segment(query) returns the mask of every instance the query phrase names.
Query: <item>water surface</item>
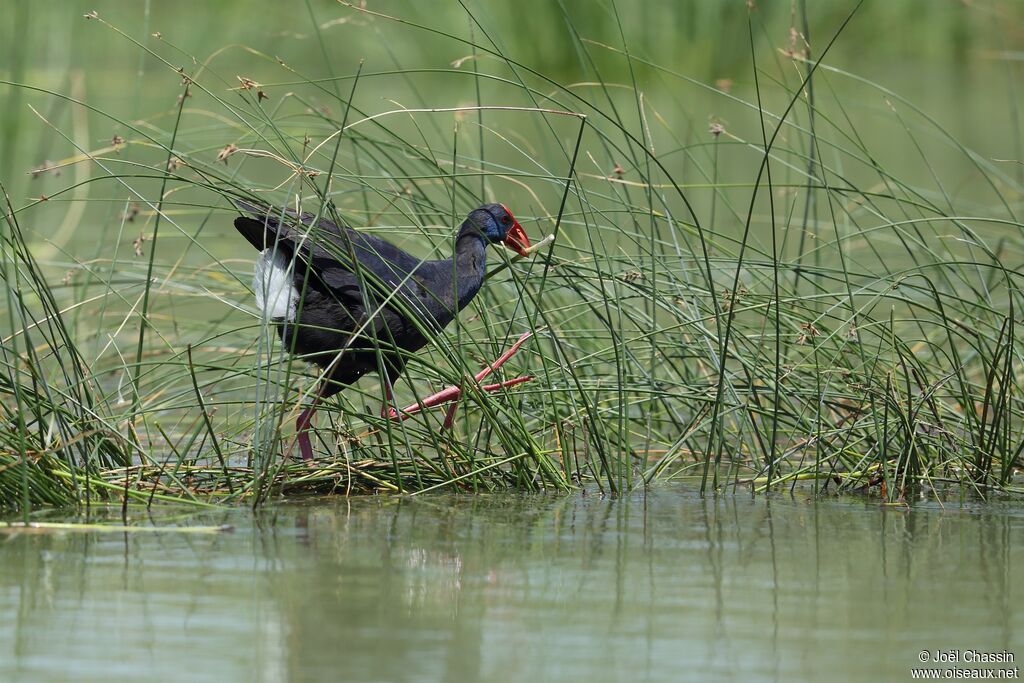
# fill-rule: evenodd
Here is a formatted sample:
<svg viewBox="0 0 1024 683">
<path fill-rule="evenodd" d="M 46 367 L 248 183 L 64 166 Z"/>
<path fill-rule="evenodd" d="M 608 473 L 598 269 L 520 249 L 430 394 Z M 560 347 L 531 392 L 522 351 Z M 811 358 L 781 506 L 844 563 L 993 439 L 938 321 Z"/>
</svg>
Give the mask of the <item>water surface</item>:
<svg viewBox="0 0 1024 683">
<path fill-rule="evenodd" d="M 615 500 L 596 496 L 427 496 L 410 499 L 369 498 L 281 504 L 256 516 L 243 509 L 182 517 L 178 511 L 157 511 L 151 521 L 158 524 L 232 524 L 236 530 L 219 534 L 25 533 L 0 537 L 0 680 L 355 681 L 595 681 L 908 680 L 922 649 L 1005 651 L 1021 654 L 1024 515 L 997 506 L 895 509 L 856 499 L 702 497 L 684 490 L 662 490 Z"/>
</svg>

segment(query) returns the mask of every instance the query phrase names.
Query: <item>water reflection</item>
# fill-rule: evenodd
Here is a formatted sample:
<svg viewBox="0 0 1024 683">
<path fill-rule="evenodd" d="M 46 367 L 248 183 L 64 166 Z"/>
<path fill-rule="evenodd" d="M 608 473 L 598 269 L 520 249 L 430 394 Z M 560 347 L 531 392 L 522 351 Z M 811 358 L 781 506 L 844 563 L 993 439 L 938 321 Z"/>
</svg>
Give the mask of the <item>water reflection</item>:
<svg viewBox="0 0 1024 683">
<path fill-rule="evenodd" d="M 241 510 L 189 518 L 189 524 L 235 524 L 236 533 L 213 536 L 26 534 L 0 539 L 0 679 L 133 679 L 152 671 L 173 672 L 178 680 L 637 680 L 822 680 L 908 677 L 920 649 L 1010 649 L 1020 644 L 1021 616 L 1012 607 L 1020 578 L 1023 517 L 997 508 L 892 510 L 859 500 L 704 498 L 678 490 L 628 498 L 483 496 L 337 500 L 277 507 L 255 517 Z"/>
</svg>

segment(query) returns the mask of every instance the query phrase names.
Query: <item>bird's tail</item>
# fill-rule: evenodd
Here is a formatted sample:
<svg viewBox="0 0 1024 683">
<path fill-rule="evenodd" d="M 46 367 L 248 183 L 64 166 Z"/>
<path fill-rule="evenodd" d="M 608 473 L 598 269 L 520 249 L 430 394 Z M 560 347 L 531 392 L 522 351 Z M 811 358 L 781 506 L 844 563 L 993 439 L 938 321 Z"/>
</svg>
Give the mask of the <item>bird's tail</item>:
<svg viewBox="0 0 1024 683">
<path fill-rule="evenodd" d="M 245 200 L 235 198 L 234 202 L 238 208 L 253 217 L 241 216 L 234 220 L 234 225 L 246 240 L 258 250 L 262 251 L 273 246 L 278 239 L 279 221 L 274 217 L 271 209 Z"/>
</svg>

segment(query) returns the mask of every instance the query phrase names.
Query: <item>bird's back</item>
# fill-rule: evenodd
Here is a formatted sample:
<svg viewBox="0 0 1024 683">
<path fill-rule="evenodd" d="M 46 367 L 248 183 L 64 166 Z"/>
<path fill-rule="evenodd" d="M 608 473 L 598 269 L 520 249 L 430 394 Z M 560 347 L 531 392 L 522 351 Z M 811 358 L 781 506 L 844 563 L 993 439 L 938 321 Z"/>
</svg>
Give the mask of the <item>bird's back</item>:
<svg viewBox="0 0 1024 683">
<path fill-rule="evenodd" d="M 326 367 L 341 349 L 350 349 L 334 364 L 336 379 L 345 384 L 377 368 L 376 347 L 416 352 L 426 344 L 427 338 L 443 329 L 479 288 L 478 281 L 470 296 L 456 297 L 457 259 L 420 260 L 387 241 L 305 213 L 268 209 L 239 199 L 238 206 L 254 217 L 241 216 L 234 221 L 237 229 L 255 247 L 263 252 L 262 270 L 258 265 L 255 287 L 265 289 L 261 307 L 279 326 L 285 346 Z M 399 351 L 386 353 L 389 368 L 399 372 L 404 363 Z M 291 290 L 281 294 L 277 283 L 286 277 L 290 274 Z"/>
</svg>

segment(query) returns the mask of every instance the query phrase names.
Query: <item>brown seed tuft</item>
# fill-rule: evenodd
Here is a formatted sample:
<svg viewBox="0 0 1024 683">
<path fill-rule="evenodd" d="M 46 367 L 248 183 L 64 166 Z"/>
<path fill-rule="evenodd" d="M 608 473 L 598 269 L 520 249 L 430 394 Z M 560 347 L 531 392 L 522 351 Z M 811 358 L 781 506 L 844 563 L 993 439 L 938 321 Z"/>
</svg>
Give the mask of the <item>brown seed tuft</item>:
<svg viewBox="0 0 1024 683">
<path fill-rule="evenodd" d="M 820 332 L 813 323 L 808 322 L 800 325 L 802 331 L 796 340 L 796 345 L 804 345 L 811 339 L 820 335 Z"/>
<path fill-rule="evenodd" d="M 132 202 L 126 211 L 122 213 L 121 218 L 129 222 L 134 222 L 135 217 L 139 215 L 141 209 L 137 202 Z"/>
<path fill-rule="evenodd" d="M 231 143 L 219 151 L 216 160 L 227 164 L 227 159 L 238 151 L 238 147 L 233 143 Z"/>
<path fill-rule="evenodd" d="M 249 78 L 246 77 L 240 76 L 236 76 L 243 90 L 255 90 L 257 95 L 258 101 L 262 101 L 264 99 L 269 99 L 269 97 L 261 87 L 261 84 Z"/>
<path fill-rule="evenodd" d="M 804 39 L 802 34 L 794 27 L 790 27 L 789 32 L 789 46 L 779 51 L 784 55 L 793 59 L 807 59 L 806 41 Z"/>
</svg>

